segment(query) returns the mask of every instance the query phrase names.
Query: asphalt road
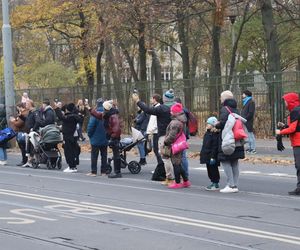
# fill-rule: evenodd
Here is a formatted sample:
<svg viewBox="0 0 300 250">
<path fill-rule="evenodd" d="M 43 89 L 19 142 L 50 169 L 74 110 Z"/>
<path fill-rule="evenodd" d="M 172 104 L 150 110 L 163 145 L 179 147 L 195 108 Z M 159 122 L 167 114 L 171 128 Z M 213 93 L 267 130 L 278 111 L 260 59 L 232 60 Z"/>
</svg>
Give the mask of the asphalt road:
<svg viewBox="0 0 300 250">
<path fill-rule="evenodd" d="M 110 250 L 123 250 L 214 249 L 300 249 L 300 197 L 289 197 L 286 192 L 295 187 L 295 170 L 293 166 L 255 165 L 242 163 L 239 190 L 238 194 L 222 194 L 218 192 L 208 192 L 203 189 L 209 182 L 204 168 L 195 160 L 190 160 L 192 188 L 177 190 L 169 190 L 157 182 L 150 181 L 151 173 L 155 165 L 152 159 L 148 159 L 149 164 L 143 168 L 140 174 L 132 176 L 127 169 L 123 169 L 123 178 L 111 180 L 106 177 L 89 177 L 85 175 L 89 170 L 90 161 L 87 154 L 83 154 L 79 171 L 75 174 L 67 174 L 57 170 L 35 169 L 15 167 L 19 157 L 18 155 L 9 155 L 9 166 L 0 167 L 0 250 L 7 250 L 41 250 L 55 249 Z M 220 186 L 224 186 L 224 175 L 221 171 L 222 179 Z"/>
</svg>

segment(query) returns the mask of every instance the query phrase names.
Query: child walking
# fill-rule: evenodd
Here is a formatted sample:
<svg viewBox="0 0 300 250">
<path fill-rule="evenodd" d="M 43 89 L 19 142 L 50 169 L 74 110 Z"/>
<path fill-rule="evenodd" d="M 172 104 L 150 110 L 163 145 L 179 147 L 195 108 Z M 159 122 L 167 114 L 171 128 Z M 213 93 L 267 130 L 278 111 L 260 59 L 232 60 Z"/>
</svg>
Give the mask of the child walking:
<svg viewBox="0 0 300 250">
<path fill-rule="evenodd" d="M 217 159 L 218 152 L 218 148 L 219 132 L 215 127 L 218 121 L 216 117 L 209 117 L 207 121 L 206 132 L 203 139 L 203 143 L 202 148 L 200 154 L 200 164 L 206 164 L 208 176 L 211 181 L 211 184 L 205 188 L 208 191 L 215 191 L 221 189 L 219 188 L 219 184 L 220 176 L 218 166 L 220 165 L 219 161 Z"/>
</svg>

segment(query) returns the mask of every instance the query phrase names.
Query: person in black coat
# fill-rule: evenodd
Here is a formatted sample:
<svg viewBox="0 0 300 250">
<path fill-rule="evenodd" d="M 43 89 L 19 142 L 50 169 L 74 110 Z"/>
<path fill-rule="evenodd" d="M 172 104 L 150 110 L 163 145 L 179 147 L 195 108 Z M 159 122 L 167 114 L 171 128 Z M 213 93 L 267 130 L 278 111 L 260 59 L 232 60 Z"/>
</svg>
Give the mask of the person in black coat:
<svg viewBox="0 0 300 250">
<path fill-rule="evenodd" d="M 247 120 L 246 125 L 246 127 L 248 131 L 248 138 L 249 148 L 245 151 L 254 154 L 256 154 L 256 144 L 254 132 L 253 127 L 255 111 L 255 103 L 252 98 L 252 94 L 249 90 L 245 90 L 243 93 L 242 98 L 243 96 L 243 107 L 241 112 L 241 116 Z"/>
<path fill-rule="evenodd" d="M 69 173 L 76 173 L 77 171 L 77 167 L 76 167 L 79 163 L 80 146 L 78 144 L 77 136 L 74 135 L 76 130 L 76 124 L 82 121 L 82 117 L 76 113 L 76 108 L 74 103 L 70 103 L 65 106 L 65 113 L 63 114 L 61 110 L 61 109 L 56 106 L 55 107 L 55 111 L 57 116 L 62 122 L 62 131 L 64 143 L 64 152 L 66 160 L 66 161 L 69 166 L 68 168 L 64 169 L 64 172 Z"/>
<path fill-rule="evenodd" d="M 239 171 L 239 165 L 238 160 L 245 158 L 244 146 L 242 141 L 236 141 L 236 145 L 235 150 L 231 155 L 226 155 L 223 153 L 221 145 L 222 145 L 222 132 L 228 119 L 229 113 L 230 115 L 229 109 L 233 113 L 239 114 L 237 107 L 237 103 L 233 96 L 231 91 L 228 90 L 221 93 L 221 99 L 222 107 L 220 111 L 219 119 L 219 123 L 216 124 L 216 128 L 221 130 L 219 140 L 218 160 L 220 161 L 225 173 L 227 177 L 227 184 L 225 188 L 220 190 L 220 192 L 225 193 L 235 193 L 239 191 L 237 187 L 238 183 Z"/>
<path fill-rule="evenodd" d="M 45 99 L 42 104 L 42 107 L 40 111 L 39 115 L 36 119 L 36 127 L 41 128 L 51 124 L 55 124 L 55 122 L 56 118 L 55 113 L 53 109 L 50 104 L 50 101 L 47 99 Z"/>
<path fill-rule="evenodd" d="M 200 164 L 206 164 L 208 176 L 211 181 L 211 184 L 205 188 L 208 191 L 212 191 L 219 190 L 219 184 L 220 176 L 218 167 L 220 163 L 217 158 L 218 154 L 219 131 L 215 128 L 215 124 L 216 125 L 218 121 L 216 117 L 210 117 L 207 121 L 206 132 L 204 136 L 203 141 L 202 148 L 200 154 Z"/>
</svg>

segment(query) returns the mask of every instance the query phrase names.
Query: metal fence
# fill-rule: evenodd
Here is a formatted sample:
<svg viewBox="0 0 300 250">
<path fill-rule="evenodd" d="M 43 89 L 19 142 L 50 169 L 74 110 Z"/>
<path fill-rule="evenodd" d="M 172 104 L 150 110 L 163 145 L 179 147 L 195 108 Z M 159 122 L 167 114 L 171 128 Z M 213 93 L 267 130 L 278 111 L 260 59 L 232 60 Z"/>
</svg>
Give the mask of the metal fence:
<svg viewBox="0 0 300 250">
<path fill-rule="evenodd" d="M 117 83 L 110 85 L 102 85 L 101 89 L 102 97 L 116 100 L 127 131 L 130 126 L 135 113 L 136 109 L 131 100 L 131 95 L 134 87 L 138 86 L 145 102 L 149 102 L 151 96 L 156 92 L 161 93 L 171 88 L 174 89 L 176 97 L 180 97 L 184 104 L 189 99 L 191 104 L 190 109 L 198 118 L 200 136 L 205 132 L 205 122 L 208 117 L 212 115 L 218 116 L 218 111 L 220 106 L 219 97 L 220 92 L 224 90 L 229 89 L 233 92 L 240 108 L 242 105 L 242 91 L 246 89 L 251 91 L 256 104 L 255 127 L 256 135 L 261 138 L 272 137 L 274 127 L 277 121 L 283 118 L 279 115 L 284 113 L 284 108 L 282 105 L 281 94 L 292 91 L 299 92 L 300 86 L 300 71 L 280 73 L 280 76 L 272 74 L 249 74 L 236 76 L 231 84 L 227 84 L 228 77 L 213 78 L 205 77 L 189 80 L 183 80 L 163 81 L 158 84 L 152 81 L 140 83 Z M 51 100 L 58 99 L 65 103 L 72 102 L 76 103 L 78 99 L 83 99 L 89 96 L 94 96 L 89 104 L 94 104 L 98 96 L 96 96 L 97 90 L 95 87 L 92 95 L 88 91 L 87 86 L 76 86 L 72 87 L 51 88 L 35 89 L 26 89 L 16 90 L 16 95 L 19 100 L 23 92 L 27 91 L 31 99 L 38 103 L 47 98 Z M 185 92 L 189 89 L 189 97 Z"/>
</svg>

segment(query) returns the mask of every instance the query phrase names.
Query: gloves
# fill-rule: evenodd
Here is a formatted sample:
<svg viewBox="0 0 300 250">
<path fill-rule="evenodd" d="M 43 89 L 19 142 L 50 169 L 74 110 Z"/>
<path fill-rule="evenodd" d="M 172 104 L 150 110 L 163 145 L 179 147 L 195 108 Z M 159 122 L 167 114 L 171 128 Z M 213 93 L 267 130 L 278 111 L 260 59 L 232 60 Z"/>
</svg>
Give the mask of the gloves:
<svg viewBox="0 0 300 250">
<path fill-rule="evenodd" d="M 216 160 L 212 158 L 211 157 L 209 164 L 211 166 L 216 164 Z"/>
<path fill-rule="evenodd" d="M 277 144 L 277 150 L 279 151 L 283 151 L 285 148 L 282 141 L 282 135 L 278 135 L 276 136 Z"/>
</svg>

